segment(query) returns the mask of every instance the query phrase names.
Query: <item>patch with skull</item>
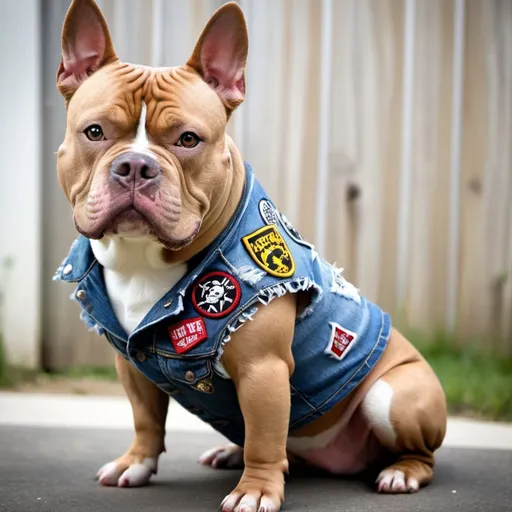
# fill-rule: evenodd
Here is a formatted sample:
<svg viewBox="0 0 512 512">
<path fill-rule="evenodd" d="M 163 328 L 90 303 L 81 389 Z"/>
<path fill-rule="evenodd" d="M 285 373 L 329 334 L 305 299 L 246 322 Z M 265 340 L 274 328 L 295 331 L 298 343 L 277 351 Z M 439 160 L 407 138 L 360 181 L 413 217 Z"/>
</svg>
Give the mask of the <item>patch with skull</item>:
<svg viewBox="0 0 512 512">
<path fill-rule="evenodd" d="M 196 310 L 205 317 L 210 318 L 218 318 L 225 317 L 235 309 L 239 303 L 241 298 L 241 289 L 237 280 L 231 275 L 221 271 L 215 271 L 202 276 L 195 285 L 192 292 L 192 301 Z"/>
</svg>

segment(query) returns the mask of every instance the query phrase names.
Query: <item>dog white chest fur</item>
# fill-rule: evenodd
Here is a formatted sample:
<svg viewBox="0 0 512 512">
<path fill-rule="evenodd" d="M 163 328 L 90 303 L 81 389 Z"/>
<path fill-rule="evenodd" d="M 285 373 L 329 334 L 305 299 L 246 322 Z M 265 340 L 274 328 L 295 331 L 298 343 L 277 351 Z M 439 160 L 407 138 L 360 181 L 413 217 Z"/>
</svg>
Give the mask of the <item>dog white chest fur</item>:
<svg viewBox="0 0 512 512">
<path fill-rule="evenodd" d="M 106 236 L 99 240 L 91 240 L 91 247 L 98 261 L 104 268 L 104 276 L 107 292 L 118 321 L 128 335 L 132 333 L 157 301 L 175 285 L 186 273 L 186 264 L 172 265 L 165 263 L 162 257 L 162 246 L 156 242 L 144 237 L 134 237 Z"/>
</svg>

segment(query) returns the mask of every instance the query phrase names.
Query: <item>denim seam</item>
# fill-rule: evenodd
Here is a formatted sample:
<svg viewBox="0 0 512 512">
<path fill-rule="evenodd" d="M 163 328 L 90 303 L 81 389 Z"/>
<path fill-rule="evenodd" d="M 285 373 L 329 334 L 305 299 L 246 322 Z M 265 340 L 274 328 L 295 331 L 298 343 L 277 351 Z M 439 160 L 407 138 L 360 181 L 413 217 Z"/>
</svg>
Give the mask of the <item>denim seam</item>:
<svg viewBox="0 0 512 512">
<path fill-rule="evenodd" d="M 80 283 L 85 279 L 92 269 L 97 262 L 98 261 L 94 258 L 92 262 L 85 272 L 79 277 L 71 279 L 66 279 L 65 277 L 61 278 L 62 281 L 70 283 Z"/>
<path fill-rule="evenodd" d="M 219 256 L 226 266 L 228 266 L 228 267 L 234 275 L 237 275 L 237 270 L 229 261 L 224 254 L 221 248 L 218 249 Z"/>
<path fill-rule="evenodd" d="M 295 394 L 296 394 L 314 410 L 308 414 L 312 414 L 316 412 L 320 412 L 318 408 L 313 404 L 303 395 L 301 391 L 299 391 L 290 381 L 290 386 L 293 390 Z"/>
<path fill-rule="evenodd" d="M 206 360 L 207 373 L 198 378 L 196 378 L 193 382 L 189 382 L 173 376 L 168 372 L 166 367 L 161 359 L 157 357 L 158 365 L 162 374 L 167 380 L 168 382 L 173 383 L 175 380 L 181 384 L 187 385 L 193 390 L 192 384 L 195 384 L 201 380 L 208 378 L 212 375 L 212 365 L 210 360 Z"/>
</svg>

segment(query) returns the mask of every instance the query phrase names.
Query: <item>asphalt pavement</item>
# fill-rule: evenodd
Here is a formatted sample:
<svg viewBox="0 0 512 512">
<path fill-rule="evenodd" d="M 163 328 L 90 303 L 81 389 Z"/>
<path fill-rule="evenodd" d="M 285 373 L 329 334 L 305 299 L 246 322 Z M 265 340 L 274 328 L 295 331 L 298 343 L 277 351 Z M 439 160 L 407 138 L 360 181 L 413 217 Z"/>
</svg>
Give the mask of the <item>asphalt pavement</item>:
<svg viewBox="0 0 512 512">
<path fill-rule="evenodd" d="M 70 428 L 0 425 L 0 510 L 7 512 L 83 512 L 90 511 L 113 512 L 215 512 L 222 498 L 236 485 L 240 472 L 235 470 L 214 470 L 200 466 L 196 461 L 202 451 L 224 440 L 215 433 L 198 431 L 192 432 L 172 431 L 167 434 L 167 453 L 162 456 L 159 471 L 148 487 L 131 489 L 103 488 L 93 478 L 100 465 L 123 453 L 131 440 L 131 430 L 124 428 Z M 290 475 L 286 486 L 287 498 L 283 511 L 354 512 L 452 512 L 512 512 L 512 450 L 473 449 L 446 447 L 439 450 L 435 481 L 417 494 L 394 496 L 376 494 L 369 482 L 358 479 L 344 479 L 321 475 Z"/>
</svg>

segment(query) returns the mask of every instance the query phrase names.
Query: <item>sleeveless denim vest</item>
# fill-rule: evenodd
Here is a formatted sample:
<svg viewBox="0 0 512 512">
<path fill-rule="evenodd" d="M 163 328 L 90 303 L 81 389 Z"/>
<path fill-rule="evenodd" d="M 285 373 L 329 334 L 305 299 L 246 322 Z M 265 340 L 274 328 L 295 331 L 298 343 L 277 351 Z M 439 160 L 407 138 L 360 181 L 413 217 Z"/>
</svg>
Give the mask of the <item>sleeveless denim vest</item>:
<svg viewBox="0 0 512 512">
<path fill-rule="evenodd" d="M 235 444 L 244 445 L 244 423 L 233 382 L 225 372 L 220 361 L 224 347 L 234 331 L 240 329 L 271 301 L 288 293 L 306 292 L 310 301 L 297 317 L 292 345 L 295 369 L 290 379 L 291 409 L 289 425 L 290 433 L 320 417 L 357 387 L 373 368 L 383 353 L 390 335 L 391 323 L 389 316 L 366 298 L 342 276 L 342 271 L 322 259 L 277 209 L 255 178 L 251 168 L 246 163 L 246 182 L 242 199 L 230 223 L 211 245 L 189 262 L 187 274 L 156 303 L 129 338 L 117 321 L 106 292 L 101 265 L 96 261 L 87 238 L 80 236 L 75 240 L 67 257 L 57 271 L 55 279 L 77 283 L 77 287 L 71 298 L 78 301 L 82 309 L 81 317 L 88 327 L 105 336 L 115 349 L 136 366 L 144 375 L 188 410 L 209 424 Z M 257 339 L 248 339 L 243 343 L 258 343 Z"/>
</svg>

